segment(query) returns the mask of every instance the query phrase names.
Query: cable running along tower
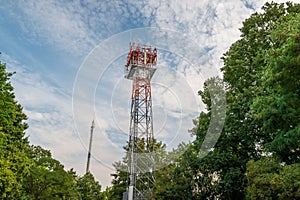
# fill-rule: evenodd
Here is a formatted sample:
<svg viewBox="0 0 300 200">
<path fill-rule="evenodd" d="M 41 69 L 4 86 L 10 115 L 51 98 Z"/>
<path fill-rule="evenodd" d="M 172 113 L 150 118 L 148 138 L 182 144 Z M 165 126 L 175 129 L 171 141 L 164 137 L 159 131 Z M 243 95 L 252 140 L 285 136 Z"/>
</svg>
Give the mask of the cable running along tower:
<svg viewBox="0 0 300 200">
<path fill-rule="evenodd" d="M 157 54 L 156 48 L 152 49 L 152 47 L 144 45 L 145 46 L 135 45 L 134 43 L 130 43 L 130 49 L 125 67 L 125 78 L 132 80 L 133 82 L 132 88 L 130 121 L 129 148 L 127 156 L 128 160 L 128 173 L 129 171 L 128 180 L 129 182 L 127 190 L 123 197 L 124 200 L 137 200 L 152 199 L 152 190 L 155 185 L 154 170 L 154 166 L 153 145 L 154 141 L 152 109 L 151 86 L 150 82 L 152 77 L 156 70 Z"/>
</svg>

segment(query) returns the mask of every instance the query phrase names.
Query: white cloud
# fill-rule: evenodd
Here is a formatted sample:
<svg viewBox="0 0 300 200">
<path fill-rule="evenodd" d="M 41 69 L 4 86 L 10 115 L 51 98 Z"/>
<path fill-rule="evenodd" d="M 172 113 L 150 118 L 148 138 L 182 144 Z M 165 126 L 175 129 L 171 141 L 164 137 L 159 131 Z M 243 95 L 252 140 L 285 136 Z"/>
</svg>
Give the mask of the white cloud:
<svg viewBox="0 0 300 200">
<path fill-rule="evenodd" d="M 70 102 L 70 94 L 64 94 L 63 91 L 57 92 L 60 89 L 54 87 L 43 81 L 41 76 L 39 74 L 31 72 L 25 66 L 14 60 L 7 55 L 3 54 L 3 60 L 7 63 L 8 71 L 15 71 L 17 72 L 12 78 L 13 85 L 15 88 L 16 97 L 20 104 L 24 107 L 24 111 L 28 118 L 29 128 L 26 132 L 32 144 L 39 145 L 51 150 L 55 158 L 61 160 L 63 164 L 68 163 L 68 158 L 70 158 L 72 154 L 84 151 L 76 134 L 74 134 Z M 72 163 L 72 165 L 66 165 L 67 169 L 72 167 L 78 168 L 81 163 Z"/>
<path fill-rule="evenodd" d="M 77 53 L 88 52 L 96 43 L 97 38 L 94 32 L 90 31 L 88 26 L 84 22 L 82 18 L 81 12 L 84 12 L 81 6 L 77 4 L 78 2 L 74 1 L 73 4 L 69 2 L 60 3 L 57 1 L 41 1 L 21 1 L 19 5 L 17 5 L 21 8 L 24 17 L 29 20 L 24 21 L 21 19 L 19 19 L 24 31 L 26 31 L 31 40 L 36 41 L 41 41 L 41 43 L 48 43 L 53 46 L 60 48 L 66 51 L 70 51 L 72 53 Z M 78 52 L 79 46 L 80 50 Z M 74 10 L 77 9 L 77 12 Z"/>
</svg>

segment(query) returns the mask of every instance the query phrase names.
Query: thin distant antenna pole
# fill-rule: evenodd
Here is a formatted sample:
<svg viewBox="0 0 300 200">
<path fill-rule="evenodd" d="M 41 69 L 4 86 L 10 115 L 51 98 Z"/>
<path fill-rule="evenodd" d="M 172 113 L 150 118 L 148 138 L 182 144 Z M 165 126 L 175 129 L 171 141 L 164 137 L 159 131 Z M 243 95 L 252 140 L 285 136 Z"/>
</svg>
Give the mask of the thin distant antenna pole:
<svg viewBox="0 0 300 200">
<path fill-rule="evenodd" d="M 86 173 L 90 172 L 89 171 L 90 160 L 91 154 L 92 143 L 93 133 L 95 125 L 94 124 L 94 119 L 92 122 L 90 133 L 90 137 L 89 148 L 87 162 Z"/>
</svg>

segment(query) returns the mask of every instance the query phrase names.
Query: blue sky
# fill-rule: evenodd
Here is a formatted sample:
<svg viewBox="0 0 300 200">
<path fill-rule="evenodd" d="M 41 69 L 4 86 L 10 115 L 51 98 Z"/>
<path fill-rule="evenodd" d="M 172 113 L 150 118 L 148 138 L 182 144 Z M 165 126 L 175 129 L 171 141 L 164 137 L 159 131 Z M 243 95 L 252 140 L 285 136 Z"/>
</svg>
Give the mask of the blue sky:
<svg viewBox="0 0 300 200">
<path fill-rule="evenodd" d="M 92 172 L 104 187 L 110 184 L 110 174 L 113 170 L 112 163 L 121 159 L 124 154 L 122 148 L 128 137 L 131 82 L 123 78 L 123 73 L 127 48 L 130 40 L 138 42 L 156 45 L 159 50 L 158 70 L 153 78 L 153 102 L 154 126 L 156 137 L 164 142 L 171 148 L 176 146 L 179 142 L 192 140 L 188 132 L 193 126 L 192 121 L 204 107 L 197 94 L 205 79 L 220 74 L 219 70 L 222 65 L 220 57 L 240 35 L 238 28 L 242 27 L 242 22 L 261 7 L 267 1 L 261 0 L 201 0 L 180 1 L 176 0 L 120 1 L 75 0 L 71 1 L 55 0 L 1 1 L 0 10 L 0 61 L 7 63 L 7 70 L 17 72 L 12 80 L 18 102 L 24 107 L 24 112 L 28 115 L 30 128 L 26 131 L 31 143 L 51 150 L 54 157 L 62 162 L 67 169 L 73 168 L 82 175 L 85 171 L 89 131 L 92 119 L 96 120 L 91 167 Z"/>
</svg>

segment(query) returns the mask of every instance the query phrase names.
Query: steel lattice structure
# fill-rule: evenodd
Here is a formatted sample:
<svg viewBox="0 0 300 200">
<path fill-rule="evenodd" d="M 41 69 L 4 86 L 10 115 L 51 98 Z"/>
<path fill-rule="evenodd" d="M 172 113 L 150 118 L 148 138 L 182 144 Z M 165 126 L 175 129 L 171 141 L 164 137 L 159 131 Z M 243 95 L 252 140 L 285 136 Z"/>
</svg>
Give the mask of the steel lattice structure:
<svg viewBox="0 0 300 200">
<path fill-rule="evenodd" d="M 132 90 L 131 105 L 130 126 L 128 159 L 128 170 L 129 174 L 128 179 L 129 182 L 127 191 L 125 194 L 123 199 L 133 200 L 142 199 L 152 199 L 152 190 L 155 185 L 154 170 L 153 144 L 154 140 L 153 127 L 151 88 L 151 79 L 156 70 L 157 52 L 156 47 L 152 50 L 151 46 L 149 47 L 137 45 L 135 47 L 134 43 L 131 43 L 125 67 L 125 78 L 129 79 L 133 81 Z"/>
</svg>

